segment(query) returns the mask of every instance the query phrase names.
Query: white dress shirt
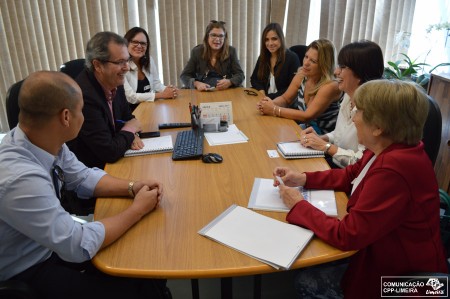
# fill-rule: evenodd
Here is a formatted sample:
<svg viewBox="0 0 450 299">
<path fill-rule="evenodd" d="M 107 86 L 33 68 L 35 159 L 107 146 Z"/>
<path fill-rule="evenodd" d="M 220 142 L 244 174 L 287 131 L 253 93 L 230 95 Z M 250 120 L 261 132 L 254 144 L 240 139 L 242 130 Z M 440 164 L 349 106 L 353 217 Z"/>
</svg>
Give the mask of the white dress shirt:
<svg viewBox="0 0 450 299">
<path fill-rule="evenodd" d="M 64 143 L 57 157 L 32 144 L 18 125 L 4 137 L 0 145 L 0 281 L 8 279 L 41 262 L 47 260 L 54 251 L 65 261 L 74 262 L 83 262 L 92 258 L 100 248 L 104 240 L 105 230 L 102 222 L 93 222 L 82 224 L 73 220 L 69 213 L 63 209 L 56 195 L 52 177 L 52 172 L 55 165 L 59 165 L 65 174 L 66 190 L 75 190 L 79 198 L 92 198 L 95 187 L 105 172 L 97 168 L 88 168 L 75 157 Z"/>
</svg>

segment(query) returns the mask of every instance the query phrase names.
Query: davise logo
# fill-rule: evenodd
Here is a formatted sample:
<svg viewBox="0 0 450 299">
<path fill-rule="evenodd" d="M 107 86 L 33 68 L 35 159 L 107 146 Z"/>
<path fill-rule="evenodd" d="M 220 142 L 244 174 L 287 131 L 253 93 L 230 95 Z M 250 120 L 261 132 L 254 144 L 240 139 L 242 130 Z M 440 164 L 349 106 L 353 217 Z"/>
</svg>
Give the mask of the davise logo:
<svg viewBox="0 0 450 299">
<path fill-rule="evenodd" d="M 429 278 L 429 279 L 426 284 L 427 286 L 431 286 L 432 287 L 434 291 L 427 290 L 427 294 L 443 294 L 443 290 L 439 291 L 437 291 L 445 285 L 438 280 L 440 279 L 434 278 Z"/>
</svg>

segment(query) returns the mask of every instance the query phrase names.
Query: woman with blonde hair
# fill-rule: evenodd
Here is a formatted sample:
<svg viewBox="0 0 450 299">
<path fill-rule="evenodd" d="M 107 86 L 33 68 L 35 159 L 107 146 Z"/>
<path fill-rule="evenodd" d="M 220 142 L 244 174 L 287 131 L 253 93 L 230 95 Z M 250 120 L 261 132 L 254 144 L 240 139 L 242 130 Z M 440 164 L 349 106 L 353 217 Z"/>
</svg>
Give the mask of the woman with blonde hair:
<svg viewBox="0 0 450 299">
<path fill-rule="evenodd" d="M 303 129 L 310 126 L 319 134 L 323 134 L 334 130 L 339 109 L 339 102 L 343 95 L 338 87 L 338 83 L 334 80 L 335 54 L 335 48 L 331 41 L 324 39 L 320 39 L 312 42 L 308 47 L 303 61 L 303 65 L 298 71 L 285 93 L 271 101 L 269 97 L 264 98 L 258 102 L 257 107 L 261 114 L 292 119 L 302 124 Z M 293 101 L 297 101 L 298 109 L 288 108 Z"/>
<path fill-rule="evenodd" d="M 364 83 L 371 80 L 382 78 L 384 69 L 383 53 L 379 45 L 371 41 L 363 40 L 345 45 L 340 51 L 338 57 L 338 65 L 335 71 L 335 75 L 339 85 L 339 89 L 346 93 L 340 106 L 340 110 L 337 119 L 335 130 L 326 134 L 319 136 L 311 127 L 301 132 L 301 141 L 303 145 L 318 150 L 323 150 L 327 156 L 327 160 L 332 167 L 340 167 L 342 168 L 355 163 L 362 157 L 365 147 L 359 143 L 356 134 L 356 129 L 351 117 L 356 111 L 355 105 L 352 98 L 357 88 Z"/>
<path fill-rule="evenodd" d="M 203 44 L 197 46 L 192 49 L 190 59 L 179 77 L 185 87 L 202 91 L 215 89 L 222 90 L 232 87 L 242 86 L 241 85 L 245 77 L 238 60 L 235 48 L 229 45 L 228 35 L 225 26 L 225 22 L 212 20 L 207 26 L 203 40 Z"/>
</svg>

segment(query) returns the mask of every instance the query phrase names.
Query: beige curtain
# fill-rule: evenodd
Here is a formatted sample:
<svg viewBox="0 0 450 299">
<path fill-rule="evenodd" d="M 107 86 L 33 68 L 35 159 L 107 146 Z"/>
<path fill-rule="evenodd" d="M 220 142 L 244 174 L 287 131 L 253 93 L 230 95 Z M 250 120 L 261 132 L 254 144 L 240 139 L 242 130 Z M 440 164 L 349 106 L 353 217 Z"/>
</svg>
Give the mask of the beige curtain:
<svg viewBox="0 0 450 299">
<path fill-rule="evenodd" d="M 357 40 L 364 39 L 368 39 L 378 43 L 383 50 L 385 61 L 391 60 L 400 52 L 407 50 L 405 46 L 411 33 L 412 22 L 414 16 L 415 0 L 398 0 L 394 1 L 384 0 L 349 0 L 345 1 L 335 0 L 322 0 L 321 5 L 321 15 L 320 36 L 327 38 L 333 41 L 338 51 L 344 45 Z"/>
<path fill-rule="evenodd" d="M 286 46 L 289 47 L 296 45 L 306 45 L 308 26 L 310 7 L 310 0 L 298 1 L 290 0 L 287 9 L 287 19 L 285 36 L 286 38 Z"/>
</svg>

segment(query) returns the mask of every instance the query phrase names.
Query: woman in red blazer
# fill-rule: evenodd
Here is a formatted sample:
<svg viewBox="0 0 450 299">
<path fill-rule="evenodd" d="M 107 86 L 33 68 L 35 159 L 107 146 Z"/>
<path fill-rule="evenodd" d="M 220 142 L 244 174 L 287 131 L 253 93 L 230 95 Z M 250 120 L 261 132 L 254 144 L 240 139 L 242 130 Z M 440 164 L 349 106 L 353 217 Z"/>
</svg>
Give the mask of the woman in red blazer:
<svg viewBox="0 0 450 299">
<path fill-rule="evenodd" d="M 359 87 L 354 96 L 357 111 L 353 118 L 356 127 L 359 143 L 364 145 L 367 149 L 360 161 L 343 169 L 335 169 L 319 172 L 310 172 L 302 173 L 282 167 L 274 169 L 274 175 L 282 177 L 285 187 L 274 179 L 274 185 L 279 187 L 281 198 L 291 210 L 287 216 L 288 222 L 311 229 L 317 236 L 333 246 L 342 250 L 359 250 L 351 257 L 341 282 L 342 292 L 346 298 L 379 298 L 381 294 L 381 276 L 394 276 L 407 275 L 412 272 L 448 272 L 446 260 L 440 235 L 439 199 L 438 186 L 433 168 L 421 141 L 423 128 L 428 112 L 428 100 L 424 92 L 416 84 L 399 81 L 375 80 L 366 83 Z M 304 200 L 298 189 L 287 186 L 301 186 L 312 189 L 333 189 L 351 194 L 347 207 L 348 214 L 341 219 L 331 218 Z M 322 281 L 316 282 L 326 291 L 326 282 Z M 312 289 L 308 287 L 299 291 L 304 295 Z M 307 139 L 302 139 L 302 143 L 308 143 Z M 331 280 L 336 280 L 336 275 Z M 319 294 L 307 294 L 314 296 Z"/>
</svg>

